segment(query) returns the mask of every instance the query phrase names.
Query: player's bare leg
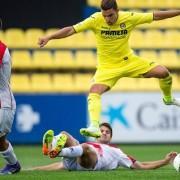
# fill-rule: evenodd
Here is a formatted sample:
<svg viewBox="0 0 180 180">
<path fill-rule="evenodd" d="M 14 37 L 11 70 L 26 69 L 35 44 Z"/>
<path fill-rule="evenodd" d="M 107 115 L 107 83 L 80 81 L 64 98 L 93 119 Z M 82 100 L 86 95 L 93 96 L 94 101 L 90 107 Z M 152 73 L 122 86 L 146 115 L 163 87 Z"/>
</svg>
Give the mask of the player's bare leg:
<svg viewBox="0 0 180 180">
<path fill-rule="evenodd" d="M 64 147 L 68 147 L 75 146 L 79 145 L 79 142 L 75 138 L 65 131 L 60 132 L 58 135 L 54 136 L 54 132 L 53 130 L 50 130 L 46 131 L 43 137 L 43 154 L 45 155 L 49 155 L 50 158 L 54 158 L 58 156 L 61 151 Z"/>
<path fill-rule="evenodd" d="M 144 75 L 145 78 L 149 78 L 153 77 L 155 78 L 159 78 L 159 81 L 160 87 L 163 93 L 163 100 L 166 105 L 175 105 L 180 107 L 180 99 L 176 98 L 173 97 L 172 94 L 171 90 L 172 86 L 172 78 L 168 70 L 168 69 L 163 66 L 158 65 L 158 66 L 155 67 L 145 74 Z"/>
</svg>

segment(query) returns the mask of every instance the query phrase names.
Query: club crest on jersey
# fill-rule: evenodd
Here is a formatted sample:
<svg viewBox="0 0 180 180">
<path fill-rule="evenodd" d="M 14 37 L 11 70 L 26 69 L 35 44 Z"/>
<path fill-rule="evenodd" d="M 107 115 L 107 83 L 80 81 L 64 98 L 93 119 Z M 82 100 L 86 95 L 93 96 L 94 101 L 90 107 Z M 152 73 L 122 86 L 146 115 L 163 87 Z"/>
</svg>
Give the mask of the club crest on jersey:
<svg viewBox="0 0 180 180">
<path fill-rule="evenodd" d="M 125 29 L 126 27 L 125 23 L 121 23 L 120 26 L 121 29 Z"/>
</svg>

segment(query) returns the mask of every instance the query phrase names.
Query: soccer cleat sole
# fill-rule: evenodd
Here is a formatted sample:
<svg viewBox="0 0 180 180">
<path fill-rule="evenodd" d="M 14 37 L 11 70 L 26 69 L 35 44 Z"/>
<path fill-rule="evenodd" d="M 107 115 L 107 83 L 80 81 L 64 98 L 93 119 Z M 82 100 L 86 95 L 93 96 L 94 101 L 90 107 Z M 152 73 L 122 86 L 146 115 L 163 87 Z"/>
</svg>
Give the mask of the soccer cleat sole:
<svg viewBox="0 0 180 180">
<path fill-rule="evenodd" d="M 62 134 L 57 141 L 56 146 L 56 147 L 49 152 L 49 156 L 50 158 L 54 158 L 58 156 L 61 151 L 64 147 L 66 143 L 67 139 L 68 138 L 66 134 Z"/>
<path fill-rule="evenodd" d="M 43 143 L 42 152 L 44 155 L 48 155 L 51 148 L 54 135 L 54 131 L 53 130 L 49 130 L 47 131 L 46 131 L 43 137 Z"/>
<path fill-rule="evenodd" d="M 98 138 L 102 135 L 101 134 L 100 132 L 95 133 L 89 132 L 85 129 L 87 128 L 83 128 L 81 129 L 80 130 L 80 134 L 84 136 L 91 137 Z"/>
</svg>

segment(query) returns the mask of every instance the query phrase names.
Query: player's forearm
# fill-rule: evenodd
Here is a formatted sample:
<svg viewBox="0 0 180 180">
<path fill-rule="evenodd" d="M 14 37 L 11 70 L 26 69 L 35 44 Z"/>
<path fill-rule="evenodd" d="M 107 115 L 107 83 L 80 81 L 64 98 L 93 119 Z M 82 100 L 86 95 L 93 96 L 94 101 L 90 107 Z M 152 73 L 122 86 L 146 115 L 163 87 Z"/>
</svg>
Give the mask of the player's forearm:
<svg viewBox="0 0 180 180">
<path fill-rule="evenodd" d="M 169 10 L 167 11 L 155 11 L 153 14 L 153 19 L 156 20 L 161 20 L 173 17 L 180 15 L 180 10 Z"/>
<path fill-rule="evenodd" d="M 144 169 L 150 170 L 151 169 L 156 169 L 164 166 L 168 164 L 165 160 L 160 160 L 158 161 L 153 163 L 147 164 L 145 165 Z"/>
<path fill-rule="evenodd" d="M 145 169 L 156 169 L 163 166 L 167 165 L 169 162 L 168 162 L 164 159 L 162 160 L 155 161 L 149 162 L 142 162 L 143 165 Z"/>
<path fill-rule="evenodd" d="M 40 170 L 47 171 L 60 170 L 64 170 L 65 169 L 63 163 L 61 162 L 56 162 L 58 163 L 53 163 L 48 165 L 40 166 L 28 169 L 29 170 Z"/>
<path fill-rule="evenodd" d="M 164 159 L 162 160 L 155 161 L 149 162 L 135 162 L 132 167 L 134 169 L 148 170 L 155 169 L 159 168 L 168 164 L 170 162 L 166 162 L 168 161 Z"/>
<path fill-rule="evenodd" d="M 75 32 L 74 28 L 71 26 L 63 28 L 48 36 L 48 38 L 49 40 L 54 39 L 59 39 L 67 37 L 73 35 Z"/>
</svg>

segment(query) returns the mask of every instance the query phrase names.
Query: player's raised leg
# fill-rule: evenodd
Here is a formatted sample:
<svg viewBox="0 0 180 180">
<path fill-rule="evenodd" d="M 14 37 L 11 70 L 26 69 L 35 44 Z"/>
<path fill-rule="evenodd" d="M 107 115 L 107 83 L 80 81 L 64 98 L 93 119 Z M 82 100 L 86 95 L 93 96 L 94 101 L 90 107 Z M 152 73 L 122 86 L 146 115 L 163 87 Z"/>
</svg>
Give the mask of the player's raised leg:
<svg viewBox="0 0 180 180">
<path fill-rule="evenodd" d="M 51 158 L 53 158 L 57 157 L 64 147 L 68 147 L 75 146 L 79 145 L 79 142 L 73 137 L 68 133 L 64 131 L 55 136 L 54 137 L 54 132 L 53 130 L 49 130 L 47 131 L 46 131 L 43 137 L 43 153 L 44 155 L 48 155 Z"/>
<path fill-rule="evenodd" d="M 164 103 L 167 105 L 175 105 L 180 107 L 180 99 L 172 97 L 171 93 L 172 81 L 172 77 L 170 74 L 168 77 L 161 79 L 159 79 L 159 81 L 160 87 L 162 91 L 164 96 L 163 99 Z"/>
<path fill-rule="evenodd" d="M 158 65 L 157 67 L 156 65 L 156 67 L 152 69 L 143 76 L 146 77 L 154 77 L 159 78 L 159 83 L 161 90 L 163 94 L 163 100 L 166 105 L 175 105 L 180 107 L 180 99 L 176 98 L 175 99 L 172 95 L 172 77 L 167 69 L 163 66 Z"/>
<path fill-rule="evenodd" d="M 52 144 L 52 148 L 50 152 L 49 153 L 50 158 L 54 158 L 58 156 L 58 155 L 64 147 L 67 141 L 67 137 L 68 138 L 66 134 L 62 133 L 58 134 L 60 135 L 54 136 Z"/>
</svg>

